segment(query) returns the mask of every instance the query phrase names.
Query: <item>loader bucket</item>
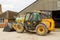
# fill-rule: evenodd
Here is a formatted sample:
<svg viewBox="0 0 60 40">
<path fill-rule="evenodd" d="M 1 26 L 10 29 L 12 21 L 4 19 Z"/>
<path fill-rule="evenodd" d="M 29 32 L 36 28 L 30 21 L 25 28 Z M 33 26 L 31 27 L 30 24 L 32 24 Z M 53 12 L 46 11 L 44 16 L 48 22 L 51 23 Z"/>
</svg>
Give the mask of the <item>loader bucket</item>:
<svg viewBox="0 0 60 40">
<path fill-rule="evenodd" d="M 11 23 L 7 23 L 7 24 L 3 30 L 5 32 L 9 32 L 13 31 L 12 26 L 11 28 Z"/>
</svg>

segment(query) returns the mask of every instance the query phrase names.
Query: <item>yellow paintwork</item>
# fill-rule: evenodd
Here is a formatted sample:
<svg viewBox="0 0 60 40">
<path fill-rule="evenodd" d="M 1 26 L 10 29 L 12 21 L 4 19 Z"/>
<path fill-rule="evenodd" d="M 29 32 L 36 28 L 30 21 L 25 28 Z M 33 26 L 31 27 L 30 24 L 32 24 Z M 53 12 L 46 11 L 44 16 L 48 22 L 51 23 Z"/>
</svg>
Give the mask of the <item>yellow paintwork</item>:
<svg viewBox="0 0 60 40">
<path fill-rule="evenodd" d="M 50 31 L 54 30 L 55 26 L 55 23 L 53 19 L 51 18 L 47 19 L 42 19 L 41 23 L 43 23 L 47 26 L 48 30 L 52 30 Z M 24 23 L 24 19 L 23 17 L 20 21 L 20 23 Z M 28 24 L 30 24 L 29 21 Z M 51 24 L 50 25 L 50 23 L 51 23 Z"/>
<path fill-rule="evenodd" d="M 13 23 L 12 26 L 15 30 L 17 29 L 17 25 Z"/>
<path fill-rule="evenodd" d="M 15 21 L 18 23 L 23 23 L 24 22 L 24 18 L 22 17 L 19 18 Z"/>
<path fill-rule="evenodd" d="M 12 26 L 16 31 L 19 30 L 23 29 L 20 27 L 21 26 L 13 23 Z"/>
<path fill-rule="evenodd" d="M 44 33 L 44 28 L 40 26 L 38 28 L 38 32 L 40 33 Z M 41 30 L 42 28 L 42 32 Z"/>
<path fill-rule="evenodd" d="M 17 25 L 17 30 L 21 30 L 22 29 L 20 25 Z"/>
<path fill-rule="evenodd" d="M 53 19 L 51 18 L 47 19 L 42 19 L 41 23 L 43 23 L 47 26 L 48 30 L 52 30 L 50 31 L 54 30 L 55 26 L 55 23 Z"/>
<path fill-rule="evenodd" d="M 42 19 L 41 23 L 43 23 L 47 26 L 48 30 L 52 31 L 52 29 L 53 31 L 55 27 L 55 23 L 53 19 L 51 18 L 47 19 Z M 16 22 L 20 23 L 24 23 L 24 17 L 20 17 L 18 21 Z M 39 11 L 37 12 L 42 13 L 43 13 L 45 12 Z M 27 23 L 30 24 L 30 22 Z"/>
<path fill-rule="evenodd" d="M 41 23 L 43 23 L 47 26 L 48 30 L 52 30 L 50 31 L 54 30 L 55 26 L 55 23 L 53 19 L 51 18 L 47 19 L 42 19 Z M 21 19 L 23 20 L 19 22 L 22 23 L 20 22 L 24 23 L 24 19 Z M 28 24 L 30 24 L 29 21 Z"/>
<path fill-rule="evenodd" d="M 29 22 L 28 22 L 27 21 L 28 25 L 32 24 Z"/>
</svg>

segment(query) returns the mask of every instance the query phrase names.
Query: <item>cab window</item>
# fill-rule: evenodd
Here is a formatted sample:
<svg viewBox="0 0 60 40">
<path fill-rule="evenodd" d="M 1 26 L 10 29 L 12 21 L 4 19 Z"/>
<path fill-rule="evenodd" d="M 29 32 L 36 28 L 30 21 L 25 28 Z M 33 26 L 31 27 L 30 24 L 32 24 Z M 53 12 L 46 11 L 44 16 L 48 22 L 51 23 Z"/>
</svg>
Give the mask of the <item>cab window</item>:
<svg viewBox="0 0 60 40">
<path fill-rule="evenodd" d="M 36 12 L 34 14 L 33 12 L 30 19 L 34 21 L 38 21 L 42 18 L 40 18 L 40 14 Z"/>
<path fill-rule="evenodd" d="M 26 22 L 28 19 L 29 21 L 30 13 L 27 13 L 25 18 Z"/>
</svg>

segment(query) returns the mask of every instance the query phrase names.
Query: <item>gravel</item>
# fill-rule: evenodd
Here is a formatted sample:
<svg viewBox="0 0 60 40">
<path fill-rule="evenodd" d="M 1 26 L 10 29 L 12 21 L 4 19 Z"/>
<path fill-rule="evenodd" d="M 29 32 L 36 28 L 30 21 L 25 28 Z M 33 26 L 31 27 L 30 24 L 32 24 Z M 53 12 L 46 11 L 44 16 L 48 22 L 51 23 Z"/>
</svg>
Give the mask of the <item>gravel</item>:
<svg viewBox="0 0 60 40">
<path fill-rule="evenodd" d="M 3 28 L 0 28 L 0 40 L 60 40 L 60 32 L 55 32 L 57 31 L 51 32 L 52 33 L 45 35 L 47 36 L 40 36 L 35 33 L 26 33 L 28 32 L 22 33 L 18 33 L 14 31 L 15 32 L 3 32 Z"/>
</svg>

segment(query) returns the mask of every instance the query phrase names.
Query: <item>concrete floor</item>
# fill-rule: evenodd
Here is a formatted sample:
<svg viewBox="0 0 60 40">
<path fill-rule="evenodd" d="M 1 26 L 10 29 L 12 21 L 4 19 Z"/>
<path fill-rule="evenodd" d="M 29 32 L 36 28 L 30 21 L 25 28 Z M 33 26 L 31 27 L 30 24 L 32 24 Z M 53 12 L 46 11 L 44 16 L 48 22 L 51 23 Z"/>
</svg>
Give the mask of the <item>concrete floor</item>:
<svg viewBox="0 0 60 40">
<path fill-rule="evenodd" d="M 60 32 L 52 32 L 49 34 L 45 36 L 40 36 L 34 33 L 22 33 L 10 32 L 3 32 L 3 28 L 0 28 L 0 40 L 60 40 Z"/>
</svg>

